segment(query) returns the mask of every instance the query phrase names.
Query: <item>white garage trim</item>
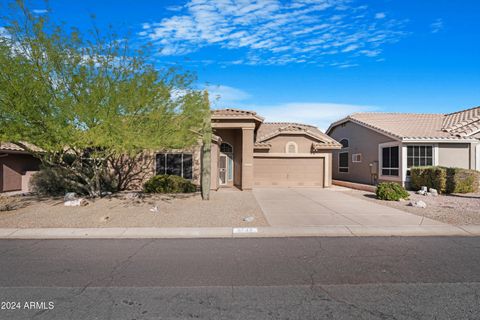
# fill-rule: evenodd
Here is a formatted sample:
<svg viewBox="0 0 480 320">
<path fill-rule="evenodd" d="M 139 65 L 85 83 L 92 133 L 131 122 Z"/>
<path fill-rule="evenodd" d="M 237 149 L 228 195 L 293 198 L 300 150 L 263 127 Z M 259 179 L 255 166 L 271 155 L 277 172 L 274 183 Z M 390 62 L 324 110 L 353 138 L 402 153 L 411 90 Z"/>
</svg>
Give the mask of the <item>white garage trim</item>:
<svg viewBox="0 0 480 320">
<path fill-rule="evenodd" d="M 263 157 L 268 158 L 324 158 L 329 154 L 325 153 L 315 153 L 317 154 L 303 153 L 290 154 L 284 153 L 254 153 L 254 157 L 261 158 Z"/>
</svg>

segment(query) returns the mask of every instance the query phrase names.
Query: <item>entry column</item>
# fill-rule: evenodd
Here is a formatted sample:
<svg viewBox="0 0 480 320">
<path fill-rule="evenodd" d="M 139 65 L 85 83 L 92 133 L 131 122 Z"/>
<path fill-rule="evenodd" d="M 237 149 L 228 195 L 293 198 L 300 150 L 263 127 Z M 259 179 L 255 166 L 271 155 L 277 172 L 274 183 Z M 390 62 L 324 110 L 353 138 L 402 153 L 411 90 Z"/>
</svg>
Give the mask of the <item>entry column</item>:
<svg viewBox="0 0 480 320">
<path fill-rule="evenodd" d="M 242 190 L 251 190 L 253 186 L 253 160 L 254 138 L 254 128 L 242 128 Z"/>
</svg>

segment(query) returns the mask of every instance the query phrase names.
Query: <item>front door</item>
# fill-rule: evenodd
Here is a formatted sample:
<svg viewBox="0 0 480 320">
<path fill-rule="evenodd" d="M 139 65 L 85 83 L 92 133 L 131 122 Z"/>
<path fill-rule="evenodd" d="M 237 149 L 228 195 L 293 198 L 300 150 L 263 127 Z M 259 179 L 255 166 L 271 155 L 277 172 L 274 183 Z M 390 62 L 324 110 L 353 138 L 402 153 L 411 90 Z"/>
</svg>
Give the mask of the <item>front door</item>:
<svg viewBox="0 0 480 320">
<path fill-rule="evenodd" d="M 226 185 L 227 183 L 227 156 L 225 155 L 220 155 L 219 168 L 219 175 L 220 185 Z"/>
</svg>

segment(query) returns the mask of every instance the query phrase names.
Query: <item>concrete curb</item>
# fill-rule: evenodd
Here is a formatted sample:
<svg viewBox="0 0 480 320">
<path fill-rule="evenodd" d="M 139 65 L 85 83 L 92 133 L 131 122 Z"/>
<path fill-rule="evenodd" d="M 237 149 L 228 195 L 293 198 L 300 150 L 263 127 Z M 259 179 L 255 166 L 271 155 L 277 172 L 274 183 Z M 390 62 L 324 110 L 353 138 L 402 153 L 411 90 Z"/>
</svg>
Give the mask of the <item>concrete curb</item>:
<svg viewBox="0 0 480 320">
<path fill-rule="evenodd" d="M 480 236 L 480 226 L 456 226 L 444 225 L 422 226 L 355 226 L 293 227 L 272 227 L 232 228 L 228 227 L 218 228 L 49 228 L 27 229 L 0 229 L 0 239 L 135 239 L 156 238 L 160 239 L 177 238 L 233 238 L 288 237 L 332 237 L 397 236 Z"/>
</svg>

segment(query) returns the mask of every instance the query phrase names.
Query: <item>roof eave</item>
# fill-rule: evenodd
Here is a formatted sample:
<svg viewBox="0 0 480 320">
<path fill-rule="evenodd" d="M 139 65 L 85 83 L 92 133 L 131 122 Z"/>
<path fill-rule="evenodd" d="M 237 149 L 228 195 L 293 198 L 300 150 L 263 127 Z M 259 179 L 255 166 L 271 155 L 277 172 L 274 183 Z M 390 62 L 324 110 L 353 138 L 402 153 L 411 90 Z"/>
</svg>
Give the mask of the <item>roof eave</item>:
<svg viewBox="0 0 480 320">
<path fill-rule="evenodd" d="M 444 137 L 446 138 L 436 137 L 404 137 L 400 140 L 405 143 L 443 143 L 441 142 L 448 143 L 468 143 L 477 142 L 480 140 L 473 138 L 457 138 L 451 137 L 453 138 Z"/>
<path fill-rule="evenodd" d="M 211 118 L 213 120 L 239 120 L 237 119 L 246 120 L 254 120 L 262 123 L 263 121 L 264 123 L 264 118 L 256 115 L 255 116 L 251 115 L 232 116 L 222 115 L 212 115 Z"/>
</svg>

